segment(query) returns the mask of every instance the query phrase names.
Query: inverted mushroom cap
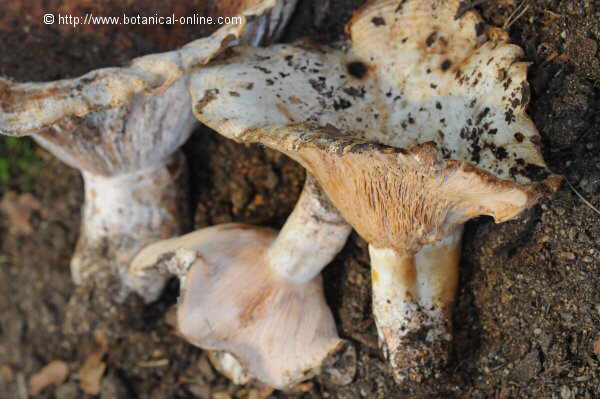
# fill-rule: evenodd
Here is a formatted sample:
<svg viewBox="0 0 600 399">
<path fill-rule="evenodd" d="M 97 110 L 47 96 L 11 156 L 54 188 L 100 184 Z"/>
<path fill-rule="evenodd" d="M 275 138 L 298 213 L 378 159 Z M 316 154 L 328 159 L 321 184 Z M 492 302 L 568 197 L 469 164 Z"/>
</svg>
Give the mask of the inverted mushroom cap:
<svg viewBox="0 0 600 399">
<path fill-rule="evenodd" d="M 526 81 L 526 63 L 518 61 L 523 51 L 509 42 L 505 31 L 485 26 L 474 11 L 457 18 L 459 0 L 396 1 L 380 0 L 370 2 L 355 15 L 347 27 L 351 39 L 341 51 L 310 46 L 279 45 L 264 49 L 238 48 L 228 51 L 218 64 L 195 72 L 190 82 L 196 118 L 229 137 L 246 142 L 262 142 L 297 159 L 316 177 L 340 212 L 368 240 L 379 247 L 412 246 L 433 241 L 449 228 L 479 214 L 490 214 L 500 221 L 507 220 L 535 202 L 541 193 L 555 190 L 558 181 L 546 169 L 539 146 L 541 139 L 531 120 L 524 111 L 529 99 L 529 87 Z M 417 233 L 413 238 L 402 237 L 408 230 Z M 545 184 L 525 185 L 547 178 Z"/>
<path fill-rule="evenodd" d="M 311 377 L 332 363 L 332 359 L 339 355 L 355 357 L 354 350 L 338 337 L 333 317 L 325 302 L 320 275 L 303 282 L 292 281 L 269 266 L 268 252 L 278 234 L 275 230 L 236 224 L 227 224 L 206 228 L 184 236 L 156 243 L 143 249 L 132 262 L 132 270 L 139 271 L 158 263 L 182 277 L 181 295 L 177 309 L 177 326 L 182 335 L 190 342 L 205 349 L 223 351 L 234 355 L 249 375 L 273 387 L 286 388 Z"/>
<path fill-rule="evenodd" d="M 519 62 L 523 50 L 508 42 L 508 35 L 501 29 L 486 27 L 476 13 L 469 12 L 455 20 L 459 0 L 393 1 L 382 0 L 370 2 L 355 15 L 347 27 L 351 40 L 342 46 L 344 51 L 306 45 L 299 46 L 279 45 L 264 49 L 237 48 L 227 52 L 217 65 L 195 72 L 191 81 L 195 117 L 228 137 L 241 140 L 245 130 L 272 124 L 286 124 L 307 122 L 334 126 L 343 132 L 350 131 L 362 134 L 365 139 L 404 149 L 430 141 L 436 142 L 444 158 L 467 161 L 498 177 L 524 183 L 529 181 L 525 175 L 545 167 L 539 148 L 541 140 L 535 127 L 524 111 L 529 99 L 529 87 L 526 81 L 527 63 Z"/>
</svg>

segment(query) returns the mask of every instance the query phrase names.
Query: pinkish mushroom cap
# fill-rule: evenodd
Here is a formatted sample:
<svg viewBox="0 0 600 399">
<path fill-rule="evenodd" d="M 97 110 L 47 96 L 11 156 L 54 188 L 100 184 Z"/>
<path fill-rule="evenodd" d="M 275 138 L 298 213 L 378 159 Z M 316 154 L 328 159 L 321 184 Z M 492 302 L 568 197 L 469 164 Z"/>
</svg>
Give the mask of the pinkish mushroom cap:
<svg viewBox="0 0 600 399">
<path fill-rule="evenodd" d="M 310 177 L 296 207 L 281 231 L 238 224 L 217 225 L 176 238 L 160 241 L 143 249 L 132 262 L 131 270 L 142 276 L 149 271 L 163 270 L 180 276 L 182 292 L 177 309 L 178 330 L 191 343 L 205 349 L 226 352 L 216 359 L 218 369 L 237 382 L 243 382 L 248 378 L 254 378 L 273 387 L 286 389 L 317 374 L 329 374 L 337 384 L 346 384 L 352 380 L 356 365 L 356 356 L 353 347 L 338 337 L 333 317 L 325 301 L 320 270 L 329 263 L 344 243 L 350 229 L 322 196 Z"/>
</svg>

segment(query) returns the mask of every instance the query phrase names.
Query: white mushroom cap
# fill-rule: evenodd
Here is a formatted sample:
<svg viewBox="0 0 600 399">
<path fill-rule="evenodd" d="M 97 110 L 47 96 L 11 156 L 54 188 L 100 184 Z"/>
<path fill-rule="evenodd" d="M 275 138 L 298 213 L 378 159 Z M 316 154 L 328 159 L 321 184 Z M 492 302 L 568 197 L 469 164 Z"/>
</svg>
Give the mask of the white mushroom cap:
<svg viewBox="0 0 600 399">
<path fill-rule="evenodd" d="M 116 108 L 130 103 L 138 93 L 152 95 L 163 92 L 188 73 L 191 68 L 205 65 L 229 45 L 240 41 L 244 43 L 257 43 L 275 40 L 293 11 L 296 0 L 246 0 L 225 7 L 237 9 L 241 16 L 243 23 L 226 25 L 208 37 L 196 40 L 177 50 L 144 56 L 135 59 L 127 66 L 119 68 L 106 68 L 93 71 L 77 78 L 44 83 L 15 83 L 5 79 L 0 79 L 0 134 L 11 135 L 23 135 L 30 134 L 57 123 L 63 124 L 67 121 L 76 122 L 76 118 L 95 112 Z"/>
<path fill-rule="evenodd" d="M 230 51 L 214 66 L 196 71 L 192 77 L 190 89 L 194 102 L 194 114 L 201 121 L 228 137 L 243 141 L 243 131 L 271 124 L 281 125 L 306 122 L 334 126 L 342 132 L 351 131 L 361 134 L 365 139 L 405 149 L 431 140 L 437 144 L 444 158 L 467 161 L 498 177 L 528 183 L 525 170 L 537 170 L 545 166 L 539 150 L 540 136 L 524 110 L 529 100 L 529 87 L 526 81 L 526 63 L 519 61 L 523 50 L 508 42 L 508 35 L 499 29 L 486 27 L 476 13 L 470 11 L 459 19 L 454 19 L 460 1 L 415 0 L 402 2 L 381 0 L 370 2 L 355 15 L 347 27 L 351 40 L 340 50 L 311 46 L 278 45 L 267 48 L 237 48 Z"/>
</svg>

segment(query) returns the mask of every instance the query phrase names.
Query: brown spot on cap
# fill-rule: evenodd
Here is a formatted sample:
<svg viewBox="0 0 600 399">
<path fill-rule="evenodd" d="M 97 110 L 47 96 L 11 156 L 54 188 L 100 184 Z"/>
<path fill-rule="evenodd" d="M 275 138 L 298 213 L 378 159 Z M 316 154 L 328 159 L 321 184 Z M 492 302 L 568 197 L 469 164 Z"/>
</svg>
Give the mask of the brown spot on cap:
<svg viewBox="0 0 600 399">
<path fill-rule="evenodd" d="M 452 65 L 452 61 L 451 61 L 448 59 L 446 59 L 446 60 L 442 62 L 441 67 L 442 71 L 447 71 Z"/>
<path fill-rule="evenodd" d="M 505 113 L 505 120 L 509 125 L 516 120 L 515 114 L 511 108 L 509 108 Z"/>
<path fill-rule="evenodd" d="M 298 98 L 294 96 L 290 96 L 288 99 L 288 101 L 292 104 L 296 105 L 301 104 L 303 104 L 303 101 Z"/>
<path fill-rule="evenodd" d="M 219 94 L 219 90 L 217 89 L 208 89 L 210 90 L 206 90 L 203 97 L 197 101 L 196 106 L 195 104 L 195 109 L 198 114 L 202 114 L 203 109 L 212 101 L 216 99 L 218 94 Z"/>
<path fill-rule="evenodd" d="M 354 62 L 350 62 L 346 65 L 348 73 L 352 76 L 356 78 L 361 79 L 367 74 L 368 70 L 367 66 L 362 62 L 360 61 L 352 61 Z"/>
<path fill-rule="evenodd" d="M 530 99 L 531 92 L 528 83 L 524 80 L 521 84 L 521 96 L 522 94 L 521 104 L 524 106 L 528 104 Z"/>
<path fill-rule="evenodd" d="M 404 3 L 408 0 L 400 0 L 398 5 L 395 10 L 395 14 L 396 13 L 401 12 L 404 5 Z"/>
<path fill-rule="evenodd" d="M 518 132 L 514 134 L 515 139 L 520 143 L 523 142 L 524 138 L 524 135 L 520 132 Z"/>
<path fill-rule="evenodd" d="M 437 32 L 433 32 L 427 37 L 426 42 L 427 47 L 430 47 L 435 41 L 437 36 Z"/>
<path fill-rule="evenodd" d="M 381 26 L 386 25 L 385 19 L 381 17 L 377 16 L 378 17 L 373 17 L 371 21 L 375 26 Z"/>
<path fill-rule="evenodd" d="M 506 69 L 502 68 L 498 70 L 498 75 L 497 79 L 500 81 L 504 81 L 506 79 L 507 75 Z"/>
</svg>

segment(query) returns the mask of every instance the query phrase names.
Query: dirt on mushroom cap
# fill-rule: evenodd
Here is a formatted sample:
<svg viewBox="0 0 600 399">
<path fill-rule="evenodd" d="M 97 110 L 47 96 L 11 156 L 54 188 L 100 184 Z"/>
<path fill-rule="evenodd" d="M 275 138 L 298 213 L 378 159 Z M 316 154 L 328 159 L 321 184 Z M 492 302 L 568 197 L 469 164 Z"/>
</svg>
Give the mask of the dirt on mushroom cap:
<svg viewBox="0 0 600 399">
<path fill-rule="evenodd" d="M 394 233 L 395 245 L 416 245 L 434 240 L 457 223 L 479 214 L 495 215 L 498 221 L 507 220 L 538 200 L 541 195 L 555 191 L 559 180 L 548 171 L 541 155 L 539 133 L 524 110 L 529 100 L 529 90 L 526 78 L 526 63 L 518 62 L 523 50 L 508 42 L 507 34 L 500 29 L 486 27 L 476 13 L 470 12 L 456 19 L 459 1 L 404 1 L 403 2 L 371 1 L 355 15 L 346 28 L 351 37 L 345 51 L 308 46 L 280 45 L 265 49 L 237 48 L 226 53 L 217 65 L 197 71 L 190 82 L 196 117 L 228 137 L 245 142 L 262 142 L 293 156 L 305 140 L 322 144 L 321 151 L 333 153 L 350 144 L 369 146 L 368 142 L 381 143 L 408 151 L 427 142 L 435 142 L 439 153 L 433 159 L 427 155 L 423 164 L 432 170 L 431 176 L 420 178 L 442 178 L 444 167 L 448 177 L 453 169 L 506 192 L 520 189 L 515 186 L 545 180 L 545 184 L 534 184 L 531 188 L 523 187 L 521 198 L 510 212 L 507 204 L 496 201 L 497 208 L 479 205 L 455 218 L 443 228 L 434 227 L 435 223 L 444 224 L 446 206 L 424 206 L 429 211 L 417 213 L 430 220 L 414 242 L 407 242 Z M 282 126 L 302 122 L 334 127 L 320 136 L 309 128 L 305 134 L 293 128 L 265 129 L 269 124 Z M 320 165 L 312 163 L 314 173 L 321 173 Z M 385 226 L 384 212 L 380 212 L 380 226 Z M 377 227 L 367 238 L 375 241 Z M 343 213 L 348 218 L 351 205 Z M 407 215 L 395 221 L 411 219 Z"/>
<path fill-rule="evenodd" d="M 191 80 L 191 92 L 195 102 L 194 112 L 197 118 L 228 137 L 240 140 L 243 131 L 269 124 L 283 124 L 307 122 L 334 126 L 341 130 L 361 133 L 365 139 L 405 149 L 429 141 L 436 142 L 444 158 L 466 161 L 500 178 L 525 183 L 548 176 L 539 146 L 541 140 L 536 128 L 524 111 L 530 96 L 526 75 L 527 63 L 519 61 L 523 50 L 509 42 L 507 34 L 502 30 L 485 26 L 478 15 L 472 11 L 455 20 L 459 0 L 444 1 L 404 1 L 401 8 L 393 1 L 371 2 L 358 12 L 346 27 L 352 39 L 344 45 L 345 51 L 306 45 L 280 45 L 265 49 L 237 48 L 225 54 L 217 66 L 197 71 Z"/>
</svg>

